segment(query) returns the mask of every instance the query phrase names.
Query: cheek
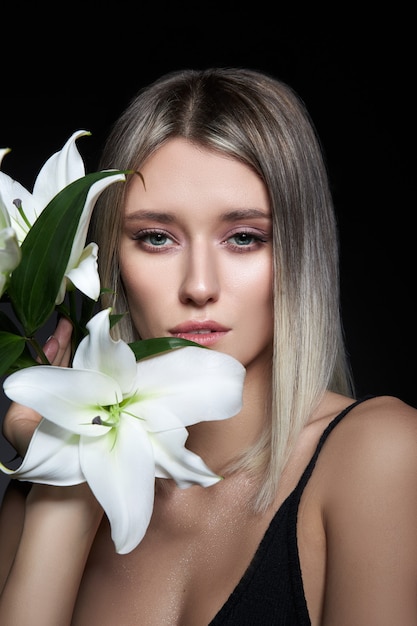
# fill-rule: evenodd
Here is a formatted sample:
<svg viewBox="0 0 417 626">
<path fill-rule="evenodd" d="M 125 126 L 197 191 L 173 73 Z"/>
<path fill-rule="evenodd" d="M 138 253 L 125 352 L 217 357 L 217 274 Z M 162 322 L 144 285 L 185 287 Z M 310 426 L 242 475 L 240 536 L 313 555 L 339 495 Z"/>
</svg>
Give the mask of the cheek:
<svg viewBox="0 0 417 626">
<path fill-rule="evenodd" d="M 149 274 L 141 268 L 141 271 L 138 271 L 138 264 L 131 261 L 129 257 L 123 259 L 123 255 L 120 255 L 120 271 L 121 277 L 125 290 L 132 315 L 144 305 L 149 298 L 149 292 L 154 284 L 154 281 L 149 281 Z"/>
<path fill-rule="evenodd" d="M 246 300 L 250 308 L 262 307 L 263 310 L 268 309 L 272 314 L 273 290 L 273 277 L 272 264 L 269 258 L 265 259 L 260 259 L 250 264 L 245 265 L 239 268 L 239 271 L 234 273 L 234 289 L 237 296 Z"/>
<path fill-rule="evenodd" d="M 153 261 L 144 255 L 139 259 L 137 255 L 124 254 L 120 253 L 120 272 L 127 298 L 132 322 L 140 336 L 144 339 L 161 334 L 160 321 L 161 316 L 173 304 L 167 302 L 167 298 L 172 298 L 172 290 L 173 278 L 165 265 L 164 271 L 160 271 Z"/>
<path fill-rule="evenodd" d="M 266 338 L 270 338 L 273 331 L 273 295 L 271 279 L 268 280 L 265 275 L 260 277 L 253 283 L 253 287 L 247 297 L 247 311 L 246 322 L 248 325 L 258 329 L 258 333 Z"/>
<path fill-rule="evenodd" d="M 120 273 L 127 294 L 130 301 L 135 301 L 146 300 L 146 294 L 157 288 L 159 281 L 155 277 L 155 273 L 149 264 L 145 255 L 141 255 L 130 246 L 130 241 L 129 244 L 122 245 L 119 254 Z"/>
<path fill-rule="evenodd" d="M 246 342 L 257 344 L 261 343 L 265 344 L 271 341 L 273 334 L 273 273 L 271 259 L 260 259 L 252 264 L 240 268 L 239 274 L 235 274 L 232 288 L 236 310 L 239 311 L 240 325 L 247 337 Z"/>
<path fill-rule="evenodd" d="M 144 276 L 134 276 L 126 274 L 123 280 L 126 293 L 128 306 L 131 319 L 134 326 L 139 335 L 143 339 L 149 338 L 154 333 L 153 326 L 156 322 L 157 318 L 155 314 L 155 303 L 161 302 L 161 293 L 164 291 L 156 290 L 155 281 L 150 281 Z"/>
</svg>

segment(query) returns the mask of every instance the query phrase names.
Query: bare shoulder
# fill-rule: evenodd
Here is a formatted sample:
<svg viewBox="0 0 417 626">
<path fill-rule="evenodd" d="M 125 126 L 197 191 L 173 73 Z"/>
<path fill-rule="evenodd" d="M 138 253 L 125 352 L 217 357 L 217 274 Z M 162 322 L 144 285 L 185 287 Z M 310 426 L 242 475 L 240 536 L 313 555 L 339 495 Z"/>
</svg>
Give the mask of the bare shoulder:
<svg viewBox="0 0 417 626">
<path fill-rule="evenodd" d="M 389 550 L 384 540 L 392 535 L 393 544 L 401 552 L 396 533 L 402 532 L 404 559 L 413 553 L 413 570 L 417 574 L 417 410 L 397 398 L 385 396 L 367 399 L 350 409 L 343 419 L 333 429 L 324 445 L 318 461 L 318 475 L 323 517 L 327 523 L 327 534 L 329 542 L 342 534 L 344 538 L 344 546 L 350 546 L 350 551 L 357 550 L 357 545 L 362 545 L 363 554 L 373 546 L 375 552 L 370 559 L 374 560 L 378 551 L 382 562 L 382 554 Z M 368 543 L 362 544 L 366 537 Z"/>
<path fill-rule="evenodd" d="M 336 521 L 342 525 L 354 509 L 356 515 L 362 510 L 366 515 L 369 510 L 369 503 L 372 502 L 373 515 L 378 515 L 378 511 L 387 520 L 396 514 L 405 515 L 408 510 L 409 519 L 413 518 L 417 528 L 417 409 L 394 397 L 382 396 L 367 399 L 355 405 L 348 402 L 344 408 L 347 412 L 334 426 L 325 441 L 318 458 L 313 480 L 319 492 L 323 518 Z"/>
<path fill-rule="evenodd" d="M 410 419 L 415 422 L 417 415 L 417 409 L 408 404 L 396 397 L 390 396 L 379 396 L 375 397 L 372 397 L 358 404 L 355 408 L 356 413 L 370 418 L 383 419 L 387 419 L 389 423 L 394 419 L 399 419 L 402 417 L 407 420 Z"/>
<path fill-rule="evenodd" d="M 417 575 L 417 410 L 395 397 L 375 397 L 355 405 L 333 429 L 324 445 L 317 464 L 318 472 L 315 483 L 319 492 L 326 539 L 327 592 L 324 610 L 323 624 L 415 624 L 417 619 L 415 600 L 415 582 Z"/>
<path fill-rule="evenodd" d="M 374 461 L 377 466 L 382 460 L 386 466 L 388 458 L 394 459 L 395 455 L 399 455 L 398 462 L 404 454 L 404 460 L 417 465 L 417 409 L 395 397 L 387 396 L 380 396 L 367 399 L 353 407 L 337 426 L 329 439 L 329 449 L 333 448 L 339 460 L 344 457 L 354 458 L 356 464 L 363 460 L 369 468 Z"/>
</svg>

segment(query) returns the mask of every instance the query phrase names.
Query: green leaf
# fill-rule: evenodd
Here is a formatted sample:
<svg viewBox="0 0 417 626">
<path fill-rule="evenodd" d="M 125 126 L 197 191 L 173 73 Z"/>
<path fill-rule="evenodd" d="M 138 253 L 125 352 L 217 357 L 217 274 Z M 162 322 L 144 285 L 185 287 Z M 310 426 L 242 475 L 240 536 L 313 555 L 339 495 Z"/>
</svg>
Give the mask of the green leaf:
<svg viewBox="0 0 417 626">
<path fill-rule="evenodd" d="M 109 316 L 110 324 L 110 328 L 113 328 L 125 315 L 125 313 L 120 313 L 122 314 L 114 314 Z"/>
<path fill-rule="evenodd" d="M 189 346 L 193 346 L 208 349 L 199 344 L 185 339 L 174 337 L 161 337 L 159 338 L 155 338 L 133 342 L 129 344 L 135 355 L 137 361 L 169 350 Z"/>
<path fill-rule="evenodd" d="M 1 376 L 7 373 L 11 367 L 22 354 L 25 347 L 25 338 L 5 331 L 0 331 L 0 376 Z"/>
<path fill-rule="evenodd" d="M 6 373 L 9 375 L 14 372 L 25 368 L 34 366 L 40 364 L 30 353 L 26 346 L 24 350 L 20 356 L 16 359 L 8 369 Z"/>
<path fill-rule="evenodd" d="M 20 369 L 38 364 L 30 351 L 26 342 L 26 338 L 20 335 L 19 329 L 6 313 L 0 310 L 0 332 L 4 334 L 3 338 L 6 345 L 3 352 L 3 347 L 0 348 L 0 376 L 11 373 Z M 8 365 L 14 354 L 18 354 L 20 347 L 19 342 L 20 341 L 15 339 L 20 337 L 24 343 L 24 347 L 20 354 Z"/>
<path fill-rule="evenodd" d="M 89 174 L 73 182 L 56 195 L 42 212 L 29 231 L 21 246 L 22 260 L 11 276 L 8 291 L 16 315 L 28 336 L 32 336 L 48 319 L 54 310 L 56 297 L 68 264 L 74 239 L 90 187 L 99 180 L 106 177 L 124 173 L 119 171 L 108 171 Z"/>
</svg>

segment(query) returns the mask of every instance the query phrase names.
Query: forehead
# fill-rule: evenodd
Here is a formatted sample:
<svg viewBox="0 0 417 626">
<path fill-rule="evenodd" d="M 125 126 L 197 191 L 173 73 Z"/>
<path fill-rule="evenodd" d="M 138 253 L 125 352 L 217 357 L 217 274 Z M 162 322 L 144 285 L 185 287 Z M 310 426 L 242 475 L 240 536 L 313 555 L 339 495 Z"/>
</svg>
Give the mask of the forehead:
<svg viewBox="0 0 417 626">
<path fill-rule="evenodd" d="M 149 209 L 162 203 L 163 208 L 167 210 L 179 204 L 183 206 L 192 205 L 216 204 L 226 209 L 241 207 L 261 208 L 269 211 L 268 195 L 264 184 L 256 173 L 247 164 L 216 151 L 207 149 L 181 138 L 173 138 L 167 142 L 148 158 L 140 169 L 143 181 L 137 175 L 130 183 L 125 211 L 133 210 L 133 204 L 144 203 Z"/>
</svg>

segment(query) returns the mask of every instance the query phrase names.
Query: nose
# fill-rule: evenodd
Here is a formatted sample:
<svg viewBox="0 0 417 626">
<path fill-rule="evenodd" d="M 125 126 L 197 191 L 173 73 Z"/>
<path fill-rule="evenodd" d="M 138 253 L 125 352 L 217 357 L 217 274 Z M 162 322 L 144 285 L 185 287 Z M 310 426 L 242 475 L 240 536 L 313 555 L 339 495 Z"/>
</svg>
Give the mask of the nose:
<svg viewBox="0 0 417 626">
<path fill-rule="evenodd" d="M 201 244 L 195 247 L 190 247 L 188 254 L 184 256 L 183 278 L 180 286 L 179 295 L 180 301 L 184 304 L 193 304 L 200 307 L 208 303 L 217 301 L 220 289 L 218 271 L 216 265 L 215 255 L 206 247 Z"/>
</svg>

